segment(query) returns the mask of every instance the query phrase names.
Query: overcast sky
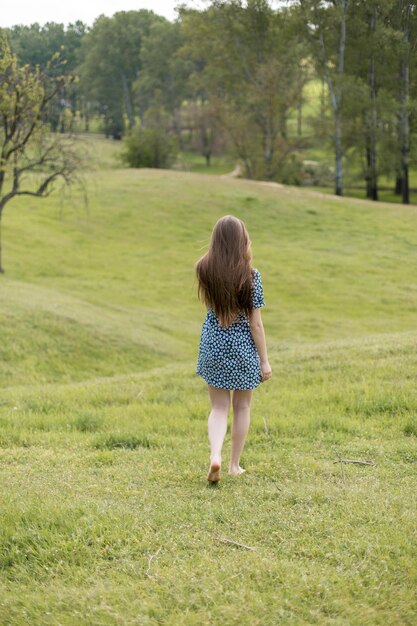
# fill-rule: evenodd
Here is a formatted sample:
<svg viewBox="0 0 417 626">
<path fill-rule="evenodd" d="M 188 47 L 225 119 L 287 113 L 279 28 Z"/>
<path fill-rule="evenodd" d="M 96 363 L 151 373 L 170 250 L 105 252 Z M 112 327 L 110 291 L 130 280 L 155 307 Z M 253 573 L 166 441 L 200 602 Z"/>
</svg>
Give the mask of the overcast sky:
<svg viewBox="0 0 417 626">
<path fill-rule="evenodd" d="M 175 7 L 179 3 L 177 0 L 56 0 L 2 0 L 0 12 L 0 27 L 7 27 L 18 24 L 31 24 L 35 22 L 43 24 L 49 21 L 66 24 L 80 20 L 90 25 L 101 13 L 110 16 L 119 11 L 146 9 L 152 10 L 156 13 L 163 16 L 172 21 L 176 18 Z M 201 8 L 205 5 L 203 0 L 187 0 L 184 4 L 197 8 Z"/>
</svg>

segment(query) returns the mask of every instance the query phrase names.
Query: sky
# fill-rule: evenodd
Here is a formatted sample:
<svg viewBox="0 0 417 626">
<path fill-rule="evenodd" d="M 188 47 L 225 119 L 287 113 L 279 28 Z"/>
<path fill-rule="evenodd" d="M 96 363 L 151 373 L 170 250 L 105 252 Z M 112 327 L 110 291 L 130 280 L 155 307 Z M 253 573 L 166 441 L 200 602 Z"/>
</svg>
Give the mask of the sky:
<svg viewBox="0 0 417 626">
<path fill-rule="evenodd" d="M 42 25 L 49 21 L 66 24 L 80 20 L 90 26 L 98 16 L 102 14 L 110 16 L 119 11 L 123 11 L 145 9 L 152 10 L 156 13 L 163 16 L 172 21 L 176 18 L 175 6 L 179 4 L 178 0 L 73 0 L 66 1 L 53 0 L 3 0 L 0 12 L 0 27 L 7 27 L 19 24 L 31 24 L 37 22 Z M 195 8 L 203 8 L 204 4 L 203 0 L 188 0 L 182 3 Z"/>
</svg>

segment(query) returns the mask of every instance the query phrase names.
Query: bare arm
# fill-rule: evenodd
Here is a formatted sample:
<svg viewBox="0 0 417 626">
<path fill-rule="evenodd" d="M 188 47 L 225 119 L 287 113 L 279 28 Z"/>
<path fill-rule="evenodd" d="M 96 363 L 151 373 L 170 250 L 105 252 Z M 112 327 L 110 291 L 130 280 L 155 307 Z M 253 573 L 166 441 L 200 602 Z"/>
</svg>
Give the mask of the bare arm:
<svg viewBox="0 0 417 626">
<path fill-rule="evenodd" d="M 264 381 L 270 378 L 272 374 L 272 371 L 268 359 L 265 335 L 260 308 L 255 308 L 251 311 L 249 319 L 251 332 L 253 338 L 260 358 L 262 375 L 262 380 Z"/>
</svg>

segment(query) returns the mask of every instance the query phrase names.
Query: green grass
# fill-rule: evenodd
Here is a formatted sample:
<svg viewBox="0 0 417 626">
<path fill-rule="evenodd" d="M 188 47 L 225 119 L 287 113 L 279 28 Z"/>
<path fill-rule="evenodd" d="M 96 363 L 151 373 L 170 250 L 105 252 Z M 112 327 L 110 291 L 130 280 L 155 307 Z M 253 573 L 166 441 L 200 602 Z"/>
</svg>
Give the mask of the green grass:
<svg viewBox="0 0 417 626">
<path fill-rule="evenodd" d="M 417 209 L 336 197 L 306 191 L 190 173 L 113 168 L 118 145 L 98 139 L 89 141 L 88 206 L 77 189 L 62 202 L 58 193 L 44 201 L 20 201 L 6 208 L 3 231 L 5 275 L 0 279 L 0 516 L 0 623 L 16 625 L 209 625 L 411 625 L 416 622 L 416 555 L 417 393 L 415 384 L 417 332 L 415 328 Z M 253 244 L 255 265 L 262 273 L 266 302 L 263 314 L 274 378 L 255 392 L 251 428 L 242 461 L 248 472 L 237 480 L 224 476 L 218 489 L 206 487 L 208 398 L 203 381 L 194 374 L 203 309 L 197 302 L 193 263 L 204 252 L 214 221 L 229 212 L 246 221 Z M 344 464 L 342 471 L 337 458 L 375 461 L 375 466 Z M 225 443 L 225 462 L 230 450 L 230 436 Z"/>
<path fill-rule="evenodd" d="M 212 175 L 223 175 L 232 172 L 235 168 L 235 164 L 234 160 L 226 155 L 221 156 L 217 155 L 213 155 L 210 160 L 210 165 L 207 165 L 205 158 L 200 154 L 188 151 L 180 151 L 175 164 L 174 165 L 174 169 L 181 171 L 186 171 L 194 173 L 198 173 Z"/>
<path fill-rule="evenodd" d="M 394 194 L 392 189 L 383 188 L 378 191 L 378 201 L 376 205 L 381 202 L 396 204 L 402 204 L 402 200 L 401 196 Z M 361 199 L 365 199 L 366 193 L 365 188 L 356 186 L 354 187 L 345 187 L 344 194 L 347 197 Z M 326 187 L 320 187 L 313 187 L 317 191 L 330 195 L 334 195 L 334 188 Z M 417 205 L 417 191 L 410 191 L 410 205 Z"/>
</svg>

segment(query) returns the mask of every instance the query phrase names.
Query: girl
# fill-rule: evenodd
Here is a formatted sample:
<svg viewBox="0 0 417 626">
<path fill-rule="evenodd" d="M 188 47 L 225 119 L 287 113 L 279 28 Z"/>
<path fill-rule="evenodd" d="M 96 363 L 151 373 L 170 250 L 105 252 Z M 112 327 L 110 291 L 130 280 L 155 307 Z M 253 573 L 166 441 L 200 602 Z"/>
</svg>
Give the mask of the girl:
<svg viewBox="0 0 417 626">
<path fill-rule="evenodd" d="M 214 227 L 208 252 L 196 264 L 199 296 L 208 309 L 202 329 L 197 367 L 196 372 L 208 383 L 211 411 L 208 420 L 208 431 L 211 450 L 210 465 L 207 479 L 211 484 L 220 481 L 221 453 L 226 432 L 231 390 L 233 407 L 232 444 L 229 474 L 235 476 L 244 472 L 239 463 L 250 423 L 250 408 L 253 390 L 262 382 L 270 378 L 272 374 L 268 359 L 265 337 L 260 310 L 264 305 L 262 282 L 259 271 L 252 268 L 251 242 L 244 223 L 238 218 L 228 215 L 219 220 Z"/>
</svg>

